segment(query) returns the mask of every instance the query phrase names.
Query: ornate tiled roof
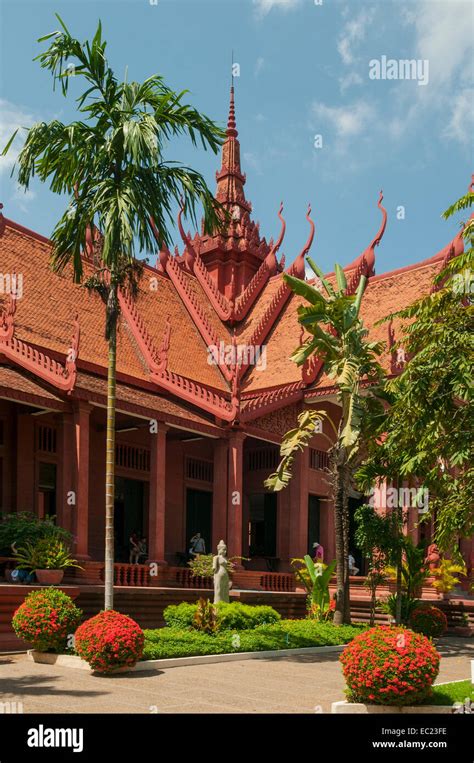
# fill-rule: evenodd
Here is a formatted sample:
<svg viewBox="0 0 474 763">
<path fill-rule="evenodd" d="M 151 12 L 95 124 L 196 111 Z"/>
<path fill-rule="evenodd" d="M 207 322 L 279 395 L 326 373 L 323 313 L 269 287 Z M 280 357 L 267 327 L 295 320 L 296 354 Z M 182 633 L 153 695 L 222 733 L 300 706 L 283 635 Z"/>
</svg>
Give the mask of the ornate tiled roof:
<svg viewBox="0 0 474 763">
<path fill-rule="evenodd" d="M 204 233 L 185 234 L 179 212 L 178 224 L 185 247 L 182 254 L 161 250 L 156 268 L 144 265 L 136 301 L 120 293 L 121 313 L 118 332 L 117 379 L 129 406 L 136 397 L 136 406 L 163 409 L 170 405 L 176 416 L 192 414 L 203 422 L 247 422 L 302 399 L 305 394 L 331 387 L 317 362 L 301 370 L 289 358 L 304 337 L 296 315 L 302 299 L 293 294 L 283 279 L 284 263 L 276 258 L 285 233 L 282 204 L 279 209 L 280 231 L 276 244 L 261 237 L 258 224 L 251 219 L 251 206 L 244 194 L 245 177 L 241 169 L 232 88 L 226 139 L 223 146 L 221 170 L 217 174 L 217 197 L 231 215 L 225 231 L 212 236 Z M 22 294 L 0 294 L 0 369 L 8 367 L 11 381 L 28 378 L 32 395 L 32 376 L 60 400 L 65 396 L 100 395 L 96 385 L 104 384 L 107 365 L 107 346 L 104 336 L 104 307 L 99 298 L 74 282 L 68 268 L 59 276 L 50 267 L 52 245 L 46 238 L 0 215 L 0 272 L 22 275 Z M 373 339 L 384 339 L 389 347 L 397 336 L 398 324 L 374 326 L 379 319 L 406 306 L 431 289 L 434 275 L 452 255 L 462 250 L 463 242 L 461 234 L 431 259 L 379 276 L 375 276 L 375 247 L 380 243 L 388 219 L 380 197 L 378 203 L 382 218 L 379 230 L 363 253 L 345 268 L 348 279 L 348 293 L 353 293 L 362 273 L 369 278 L 361 313 Z M 304 258 L 312 245 L 315 229 L 309 207 L 306 217 L 310 227 L 307 242 L 286 272 L 304 277 Z M 245 357 L 235 360 L 238 346 L 265 345 L 265 354 L 256 366 Z M 91 244 L 84 258 L 85 276 L 94 270 L 91 254 L 97 242 L 91 234 Z M 388 370 L 395 370 L 390 350 L 382 359 Z M 211 345 L 220 350 L 213 361 L 208 350 Z"/>
</svg>

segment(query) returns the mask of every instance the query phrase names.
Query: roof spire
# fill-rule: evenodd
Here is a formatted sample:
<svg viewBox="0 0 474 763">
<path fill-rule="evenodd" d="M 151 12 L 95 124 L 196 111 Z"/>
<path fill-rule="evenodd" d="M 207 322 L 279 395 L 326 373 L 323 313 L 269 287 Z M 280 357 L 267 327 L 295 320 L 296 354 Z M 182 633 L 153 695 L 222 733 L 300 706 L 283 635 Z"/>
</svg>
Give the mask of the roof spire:
<svg viewBox="0 0 474 763">
<path fill-rule="evenodd" d="M 234 92 L 233 77 L 230 92 L 230 102 L 226 133 L 226 139 L 222 147 L 222 163 L 220 171 L 216 173 L 217 186 L 216 199 L 222 203 L 230 205 L 233 209 L 236 205 L 243 211 L 251 212 L 251 205 L 245 198 L 243 187 L 246 181 L 246 176 L 241 172 L 240 157 L 240 144 L 237 138 L 238 134 L 236 126 Z"/>
<path fill-rule="evenodd" d="M 228 137 L 237 137 L 238 133 L 236 129 L 235 111 L 234 92 L 234 86 L 232 83 L 230 91 L 230 99 L 229 112 L 227 124 L 227 128 L 226 133 Z"/>
</svg>

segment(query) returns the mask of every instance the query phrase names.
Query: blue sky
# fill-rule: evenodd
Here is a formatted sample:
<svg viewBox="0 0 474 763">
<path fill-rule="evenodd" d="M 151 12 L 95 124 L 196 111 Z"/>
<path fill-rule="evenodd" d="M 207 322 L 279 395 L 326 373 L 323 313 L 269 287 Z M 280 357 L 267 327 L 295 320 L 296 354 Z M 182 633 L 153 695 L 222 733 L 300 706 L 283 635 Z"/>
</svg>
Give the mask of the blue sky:
<svg viewBox="0 0 474 763">
<path fill-rule="evenodd" d="M 317 231 L 311 255 L 328 271 L 336 261 L 347 265 L 367 246 L 379 227 L 378 192 L 382 187 L 389 218 L 386 234 L 376 253 L 378 273 L 432 256 L 456 234 L 458 220 L 442 221 L 441 212 L 467 190 L 473 169 L 473 3 L 462 0 L 359 1 L 315 0 L 176 0 L 133 0 L 30 2 L 1 0 L 2 58 L 0 137 L 2 147 L 16 126 L 55 118 L 73 120 L 76 82 L 65 100 L 59 90 L 53 93 L 50 75 L 31 60 L 42 48 L 35 39 L 57 28 L 54 12 L 61 15 L 76 38 L 92 37 L 99 16 L 103 24 L 110 63 L 121 77 L 128 65 L 128 78 L 140 80 L 158 71 L 172 88 L 189 90 L 192 104 L 222 124 L 227 117 L 231 54 L 240 66 L 240 76 L 235 78 L 237 119 L 244 171 L 247 175 L 246 193 L 265 237 L 278 236 L 279 224 L 276 215 L 280 199 L 284 199 L 287 233 L 283 248 L 289 263 L 304 244 L 308 231 L 305 214 L 310 200 Z M 66 203 L 35 181 L 26 196 L 10 177 L 10 160 L 0 160 L 1 199 L 6 216 L 49 236 Z M 428 83 L 423 85 L 412 79 L 370 79 L 369 61 L 394 58 L 428 61 Z M 191 165 L 203 173 L 212 189 L 219 158 L 182 142 L 170 144 L 167 157 Z M 322 148 L 315 147 L 315 135 L 322 135 Z M 398 208 L 404 207 L 404 219 L 397 219 Z"/>
</svg>

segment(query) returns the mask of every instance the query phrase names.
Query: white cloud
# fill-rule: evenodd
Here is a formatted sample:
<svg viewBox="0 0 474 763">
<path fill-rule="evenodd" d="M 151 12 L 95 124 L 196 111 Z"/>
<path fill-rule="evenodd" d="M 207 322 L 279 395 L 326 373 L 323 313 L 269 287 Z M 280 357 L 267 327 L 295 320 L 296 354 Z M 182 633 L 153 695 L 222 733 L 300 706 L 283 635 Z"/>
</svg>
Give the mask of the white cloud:
<svg viewBox="0 0 474 763">
<path fill-rule="evenodd" d="M 353 64 L 356 59 L 356 55 L 354 49 L 361 42 L 365 39 L 367 30 L 373 20 L 374 14 L 374 8 L 363 10 L 345 24 L 338 39 L 337 48 L 344 64 L 349 65 Z"/>
<path fill-rule="evenodd" d="M 29 203 L 36 198 L 36 194 L 34 190 L 29 189 L 25 191 L 22 187 L 17 184 L 11 196 L 11 199 L 17 201 L 19 207 L 23 212 L 27 212 Z"/>
<path fill-rule="evenodd" d="M 301 0 L 253 0 L 253 5 L 255 6 L 257 17 L 262 18 L 266 16 L 274 7 L 284 10 L 290 10 L 299 5 Z"/>
<path fill-rule="evenodd" d="M 265 61 L 266 60 L 262 57 L 258 57 L 255 64 L 254 72 L 254 76 L 257 77 L 261 71 L 264 65 Z"/>
<path fill-rule="evenodd" d="M 467 88 L 454 96 L 451 105 L 451 117 L 449 122 L 443 132 L 444 136 L 458 141 L 467 146 L 472 145 L 472 137 L 474 130 L 474 117 L 473 112 L 474 88 Z"/>
<path fill-rule="evenodd" d="M 252 169 L 256 175 L 261 175 L 263 174 L 261 161 L 257 155 L 251 152 L 244 152 L 243 158 L 245 165 Z"/>
<path fill-rule="evenodd" d="M 339 78 L 340 88 L 343 94 L 350 86 L 355 85 L 362 85 L 364 81 L 363 78 L 356 72 L 352 71 L 344 77 Z"/>
<path fill-rule="evenodd" d="M 323 135 L 324 141 L 324 130 L 322 126 L 325 124 L 330 126 L 335 132 L 337 138 L 341 139 L 345 139 L 353 137 L 365 131 L 374 115 L 374 109 L 371 104 L 362 100 L 360 100 L 350 105 L 337 107 L 332 107 L 320 102 L 314 102 L 311 107 L 311 112 L 313 119 L 313 126 L 316 131 L 320 130 Z"/>
<path fill-rule="evenodd" d="M 429 83 L 425 88 L 407 89 L 402 83 L 393 90 L 394 102 L 399 113 L 403 113 L 403 118 L 396 120 L 391 129 L 393 137 L 403 137 L 424 122 L 429 121 L 432 129 L 435 124 L 439 125 L 440 136 L 468 146 L 471 138 L 473 128 L 472 91 L 472 6 L 462 0 L 445 0 L 441 2 L 423 0 L 402 16 L 402 21 L 414 30 L 414 41 L 410 56 L 429 61 Z"/>
<path fill-rule="evenodd" d="M 463 71 L 467 77 L 472 76 L 472 5 L 462 0 L 453 0 L 441 2 L 432 2 L 432 0 L 425 0 L 417 6 L 417 12 L 413 13 L 416 32 L 415 52 L 417 56 L 430 61 L 430 79 L 433 83 L 441 85 L 450 83 L 455 77 L 463 77 Z"/>
<path fill-rule="evenodd" d="M 32 115 L 24 108 L 8 101 L 4 99 L 0 99 L 0 154 L 18 127 L 29 127 L 35 121 Z M 6 157 L 0 156 L 0 174 L 9 173 L 11 170 L 21 149 L 26 132 L 20 129 Z"/>
</svg>

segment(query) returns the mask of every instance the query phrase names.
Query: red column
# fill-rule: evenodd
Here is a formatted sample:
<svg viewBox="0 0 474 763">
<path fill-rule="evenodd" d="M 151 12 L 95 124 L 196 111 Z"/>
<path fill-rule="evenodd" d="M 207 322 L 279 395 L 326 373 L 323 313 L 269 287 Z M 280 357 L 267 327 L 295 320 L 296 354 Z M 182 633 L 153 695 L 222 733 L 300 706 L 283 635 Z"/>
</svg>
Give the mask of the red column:
<svg viewBox="0 0 474 763">
<path fill-rule="evenodd" d="M 22 414 L 18 414 L 17 419 L 17 441 L 16 464 L 16 483 L 17 511 L 28 511 L 35 512 L 37 507 L 37 500 L 35 496 L 35 454 L 34 431 L 34 419 L 30 415 Z"/>
<path fill-rule="evenodd" d="M 243 482 L 243 446 L 245 437 L 245 433 L 238 431 L 231 433 L 229 438 L 228 463 L 228 487 L 227 510 L 227 534 L 228 556 L 242 556 L 242 535 L 243 531 L 242 524 Z"/>
<path fill-rule="evenodd" d="M 88 552 L 88 521 L 89 499 L 89 447 L 90 425 L 90 413 L 93 409 L 88 403 L 80 402 L 75 406 L 74 415 L 75 451 L 76 471 L 75 477 L 76 497 L 76 520 L 75 524 L 76 544 L 76 555 L 78 559 L 90 559 Z"/>
<path fill-rule="evenodd" d="M 74 499 L 74 489 L 75 485 L 74 472 L 74 465 L 75 435 L 74 422 L 72 414 L 63 413 L 61 419 L 60 449 L 61 457 L 60 463 L 59 482 L 58 524 L 74 534 L 74 519 L 76 508 L 77 495 Z"/>
<path fill-rule="evenodd" d="M 292 558 L 301 558 L 308 552 L 307 548 L 308 542 L 308 513 L 309 471 L 309 448 L 305 448 L 302 452 L 299 452 L 294 462 L 294 472 L 288 488 L 285 490 L 289 491 L 289 534 L 288 562 Z M 284 561 L 284 557 L 283 553 L 279 553 L 280 558 Z"/>
<path fill-rule="evenodd" d="M 215 441 L 214 447 L 213 482 L 213 506 L 212 529 L 212 547 L 209 551 L 216 550 L 218 542 L 222 539 L 226 540 L 227 534 L 227 508 L 228 482 L 227 478 L 228 464 L 228 441 L 220 439 Z"/>
<path fill-rule="evenodd" d="M 157 432 L 151 434 L 151 463 L 148 518 L 149 516 L 149 537 L 148 541 L 149 549 L 149 561 L 165 566 L 165 516 L 166 494 L 166 435 L 168 427 L 160 422 L 157 427 Z"/>
</svg>

